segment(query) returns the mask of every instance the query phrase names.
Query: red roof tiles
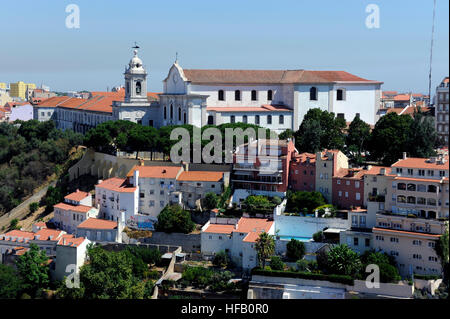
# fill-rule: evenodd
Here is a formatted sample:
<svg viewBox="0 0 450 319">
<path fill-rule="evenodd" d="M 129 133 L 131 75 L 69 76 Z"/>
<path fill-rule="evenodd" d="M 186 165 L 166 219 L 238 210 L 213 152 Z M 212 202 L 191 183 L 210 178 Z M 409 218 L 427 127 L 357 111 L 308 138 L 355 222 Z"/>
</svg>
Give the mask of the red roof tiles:
<svg viewBox="0 0 450 319">
<path fill-rule="evenodd" d="M 223 172 L 205 171 L 186 171 L 181 173 L 177 179 L 179 181 L 193 181 L 216 182 L 220 181 L 223 177 Z"/>
<path fill-rule="evenodd" d="M 137 191 L 135 190 L 138 188 L 129 185 L 126 183 L 126 179 L 118 178 L 114 177 L 103 181 L 97 185 L 95 186 L 102 188 L 118 192 L 127 192 L 125 193 Z"/>
<path fill-rule="evenodd" d="M 177 166 L 135 166 L 128 172 L 127 177 L 133 176 L 135 170 L 139 170 L 139 178 L 160 178 L 175 179 L 181 171 L 183 167 Z"/>
<path fill-rule="evenodd" d="M 91 195 L 87 192 L 85 192 L 78 190 L 77 191 L 70 194 L 64 197 L 65 199 L 69 200 L 78 201 L 78 202 Z"/>
<path fill-rule="evenodd" d="M 113 229 L 117 228 L 118 224 L 117 222 L 106 220 L 94 218 L 89 218 L 78 225 L 78 228 L 97 229 Z"/>
</svg>

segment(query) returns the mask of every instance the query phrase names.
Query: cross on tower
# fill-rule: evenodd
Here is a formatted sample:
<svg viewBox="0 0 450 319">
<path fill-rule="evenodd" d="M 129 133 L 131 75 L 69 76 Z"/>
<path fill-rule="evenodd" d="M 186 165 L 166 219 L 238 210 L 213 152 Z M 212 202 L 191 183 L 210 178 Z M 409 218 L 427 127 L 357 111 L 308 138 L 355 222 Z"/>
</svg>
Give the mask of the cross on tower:
<svg viewBox="0 0 450 319">
<path fill-rule="evenodd" d="M 131 48 L 137 49 L 140 48 L 137 44 L 137 42 L 135 42 L 135 46 Z"/>
</svg>

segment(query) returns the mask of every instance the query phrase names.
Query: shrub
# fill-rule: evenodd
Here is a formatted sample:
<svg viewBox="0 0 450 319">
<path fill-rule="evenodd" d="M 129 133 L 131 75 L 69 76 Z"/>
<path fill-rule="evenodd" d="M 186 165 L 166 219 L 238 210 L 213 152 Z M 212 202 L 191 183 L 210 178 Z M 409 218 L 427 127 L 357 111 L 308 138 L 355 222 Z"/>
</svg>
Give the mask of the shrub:
<svg viewBox="0 0 450 319">
<path fill-rule="evenodd" d="M 11 220 L 10 224 L 10 228 L 11 230 L 20 229 L 20 226 L 18 225 L 19 221 L 16 217 L 15 219 Z"/>
<path fill-rule="evenodd" d="M 258 268 L 254 268 L 252 271 L 252 275 L 256 275 L 276 277 L 299 278 L 303 279 L 316 280 L 326 281 L 345 284 L 348 285 L 354 285 L 354 280 L 351 276 L 343 275 L 335 275 L 321 274 L 305 272 L 293 272 L 285 271 L 269 270 Z"/>
<path fill-rule="evenodd" d="M 330 274 L 347 275 L 353 275 L 357 273 L 361 270 L 362 266 L 360 259 L 358 254 L 352 250 L 346 245 L 339 245 L 334 247 L 328 252 L 327 257 L 327 263 L 325 267 L 326 272 Z"/>
<path fill-rule="evenodd" d="M 280 257 L 276 256 L 272 256 L 270 260 L 270 268 L 274 270 L 283 270 L 285 266 L 286 265 L 282 262 Z"/>
<path fill-rule="evenodd" d="M 287 245 L 287 249 L 286 253 L 288 258 L 293 261 L 301 259 L 304 257 L 306 249 L 304 243 L 300 241 L 293 239 L 291 239 L 289 243 Z"/>
<path fill-rule="evenodd" d="M 175 232 L 188 233 L 192 231 L 195 227 L 195 223 L 191 219 L 190 212 L 183 210 L 181 206 L 177 205 L 171 205 L 164 208 L 158 216 L 158 221 L 156 227 L 158 231 L 163 231 L 169 233 Z"/>
<path fill-rule="evenodd" d="M 37 202 L 32 202 L 34 203 L 30 203 L 29 206 L 30 213 L 33 213 L 37 211 L 39 207 L 39 203 Z"/>
<path fill-rule="evenodd" d="M 282 203 L 282 199 L 280 197 L 276 196 L 275 195 L 272 199 L 272 202 L 278 206 L 279 205 Z"/>
<path fill-rule="evenodd" d="M 296 262 L 297 268 L 297 270 L 301 272 L 305 272 L 309 270 L 308 267 L 309 264 L 307 260 L 303 259 L 301 259 Z"/>
<path fill-rule="evenodd" d="M 229 261 L 228 255 L 223 251 L 219 251 L 215 256 L 213 260 L 213 265 L 217 267 L 225 267 L 228 265 Z"/>
<path fill-rule="evenodd" d="M 322 231 L 319 231 L 313 234 L 313 240 L 316 242 L 322 242 L 324 240 L 324 236 Z"/>
<path fill-rule="evenodd" d="M 209 192 L 205 194 L 204 203 L 205 208 L 210 210 L 218 207 L 219 197 L 218 195 L 212 192 Z"/>
</svg>

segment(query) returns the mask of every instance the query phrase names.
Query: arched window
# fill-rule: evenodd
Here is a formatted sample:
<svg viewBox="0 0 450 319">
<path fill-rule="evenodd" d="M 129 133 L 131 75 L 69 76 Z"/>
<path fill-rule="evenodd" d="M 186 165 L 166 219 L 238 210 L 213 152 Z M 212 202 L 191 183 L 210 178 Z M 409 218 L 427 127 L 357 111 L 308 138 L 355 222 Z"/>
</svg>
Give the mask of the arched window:
<svg viewBox="0 0 450 319">
<path fill-rule="evenodd" d="M 337 92 L 337 99 L 338 101 L 342 101 L 345 100 L 345 90 L 343 89 L 338 89 Z"/>
<path fill-rule="evenodd" d="M 281 115 L 279 117 L 279 124 L 284 124 L 284 117 L 285 116 Z"/>
<path fill-rule="evenodd" d="M 404 183 L 399 183 L 397 187 L 399 190 L 406 190 L 406 184 Z"/>
<path fill-rule="evenodd" d="M 187 116 L 185 111 L 184 114 L 184 124 L 187 124 Z"/>
<path fill-rule="evenodd" d="M 236 90 L 235 93 L 235 99 L 236 101 L 240 101 L 241 99 L 241 92 L 240 90 Z"/>
<path fill-rule="evenodd" d="M 179 107 L 178 110 L 178 120 L 181 121 L 181 107 Z"/>
<path fill-rule="evenodd" d="M 428 185 L 428 192 L 432 193 L 436 193 L 437 191 L 437 187 L 434 185 Z"/>
<path fill-rule="evenodd" d="M 267 120 L 267 124 L 272 124 L 272 115 L 268 115 Z"/>
<path fill-rule="evenodd" d="M 267 99 L 268 101 L 272 101 L 273 97 L 273 92 L 272 90 L 268 90 L 267 93 Z"/>
<path fill-rule="evenodd" d="M 428 215 L 427 217 L 432 219 L 436 219 L 437 215 L 435 211 L 428 211 Z"/>
<path fill-rule="evenodd" d="M 436 206 L 437 202 L 436 203 L 436 199 L 432 198 L 428 198 L 427 201 L 427 205 Z"/>
<path fill-rule="evenodd" d="M 260 124 L 260 117 L 261 116 L 257 115 L 255 117 L 255 124 Z"/>
<path fill-rule="evenodd" d="M 416 202 L 416 198 L 412 196 L 408 196 L 407 201 L 408 204 L 415 204 Z"/>
<path fill-rule="evenodd" d="M 410 191 L 416 191 L 416 185 L 414 184 L 408 184 L 407 186 L 407 190 Z"/>
<path fill-rule="evenodd" d="M 231 115 L 230 119 L 230 123 L 235 123 L 235 116 L 233 115 Z"/>
<path fill-rule="evenodd" d="M 400 203 L 406 203 L 406 197 L 402 195 L 398 195 L 400 196 L 397 196 L 397 202 Z"/>
<path fill-rule="evenodd" d="M 419 184 L 417 187 L 417 191 L 422 192 L 426 192 L 426 186 L 422 184 Z"/>
<path fill-rule="evenodd" d="M 251 99 L 252 101 L 256 101 L 257 99 L 257 94 L 256 90 L 252 90 L 251 93 Z"/>
<path fill-rule="evenodd" d="M 423 218 L 426 218 L 426 211 L 424 210 L 420 210 L 419 216 Z"/>
<path fill-rule="evenodd" d="M 422 197 L 418 197 L 417 200 L 417 204 L 420 205 L 426 205 L 426 199 Z"/>
<path fill-rule="evenodd" d="M 168 119 L 167 118 L 167 108 L 168 107 L 164 106 L 164 120 Z"/>
<path fill-rule="evenodd" d="M 310 90 L 310 100 L 315 100 L 313 101 L 317 100 L 317 88 L 315 87 L 311 87 Z"/>
<path fill-rule="evenodd" d="M 248 123 L 248 120 L 247 115 L 244 115 L 243 118 L 243 123 L 246 123 L 244 124 Z"/>
<path fill-rule="evenodd" d="M 170 108 L 170 118 L 173 119 L 173 106 L 171 103 Z"/>
<path fill-rule="evenodd" d="M 139 95 L 141 94 L 141 83 L 142 82 L 138 81 L 136 83 L 136 94 Z"/>
<path fill-rule="evenodd" d="M 128 80 L 126 83 L 126 94 L 129 94 L 130 92 L 130 84 Z"/>
<path fill-rule="evenodd" d="M 218 93 L 218 99 L 219 101 L 223 101 L 225 100 L 224 96 L 224 92 L 223 90 L 219 90 Z"/>
</svg>

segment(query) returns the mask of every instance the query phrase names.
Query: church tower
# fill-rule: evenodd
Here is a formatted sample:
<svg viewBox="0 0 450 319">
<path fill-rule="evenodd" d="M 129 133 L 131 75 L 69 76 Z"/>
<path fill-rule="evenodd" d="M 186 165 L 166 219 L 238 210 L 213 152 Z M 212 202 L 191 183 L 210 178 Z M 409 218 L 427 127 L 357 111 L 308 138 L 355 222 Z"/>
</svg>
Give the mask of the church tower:
<svg viewBox="0 0 450 319">
<path fill-rule="evenodd" d="M 135 46 L 134 55 L 125 70 L 124 76 L 125 76 L 125 103 L 138 102 L 147 102 L 147 73 L 143 67 L 142 60 L 138 56 L 137 46 Z"/>
</svg>

